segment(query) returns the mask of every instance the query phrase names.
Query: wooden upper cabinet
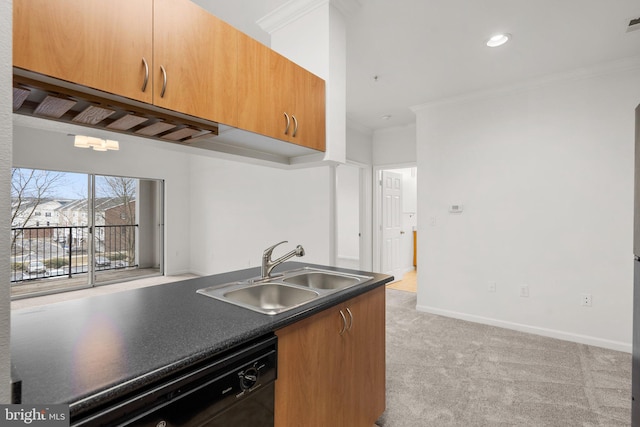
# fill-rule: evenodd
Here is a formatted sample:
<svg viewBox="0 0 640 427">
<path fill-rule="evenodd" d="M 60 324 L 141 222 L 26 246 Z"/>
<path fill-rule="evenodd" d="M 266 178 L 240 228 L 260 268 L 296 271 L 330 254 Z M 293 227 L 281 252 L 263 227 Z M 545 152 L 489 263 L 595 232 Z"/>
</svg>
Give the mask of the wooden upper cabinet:
<svg viewBox="0 0 640 427">
<path fill-rule="evenodd" d="M 324 81 L 281 55 L 246 35 L 240 35 L 238 53 L 238 124 L 240 128 L 285 141 L 324 151 L 326 135 L 325 126 L 325 85 Z"/>
<path fill-rule="evenodd" d="M 153 103 L 158 106 L 233 126 L 237 126 L 237 48 L 239 32 L 232 27 L 188 0 L 154 0 L 154 68 L 153 72 L 154 86 Z"/>
<path fill-rule="evenodd" d="M 184 114 L 235 127 L 318 150 L 325 151 L 325 85 L 324 81 L 265 46 L 247 36 L 188 0 L 13 0 L 13 66 L 38 74 L 153 105 Z"/>
<path fill-rule="evenodd" d="M 290 142 L 298 144 L 321 151 L 325 151 L 326 143 L 326 130 L 325 81 L 299 66 L 293 64 L 295 71 L 297 85 L 294 114 L 299 124 L 298 129 L 296 134 L 291 136 Z"/>
<path fill-rule="evenodd" d="M 288 140 L 286 133 L 288 123 L 291 129 L 290 109 L 287 111 L 291 101 L 291 92 L 285 89 L 292 79 L 292 70 L 287 59 L 277 54 L 267 47 L 243 33 L 239 38 L 238 59 L 238 123 L 241 128 L 264 135 L 283 140 Z M 288 122 L 285 114 L 289 115 Z"/>
<path fill-rule="evenodd" d="M 70 82 L 144 102 L 152 102 L 151 77 L 146 88 L 142 90 L 146 71 L 143 59 L 147 61 L 150 73 L 153 59 L 152 44 L 152 0 L 114 0 L 110 1 L 86 0 L 13 0 L 13 62 L 14 66 Z"/>
</svg>

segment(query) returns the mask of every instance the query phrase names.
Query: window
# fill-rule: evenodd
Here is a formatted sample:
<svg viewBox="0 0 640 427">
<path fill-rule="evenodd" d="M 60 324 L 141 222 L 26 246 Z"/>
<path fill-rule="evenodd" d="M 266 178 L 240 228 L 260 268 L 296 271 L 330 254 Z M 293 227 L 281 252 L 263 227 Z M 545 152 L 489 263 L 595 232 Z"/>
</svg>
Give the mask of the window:
<svg viewBox="0 0 640 427">
<path fill-rule="evenodd" d="M 162 225 L 163 181 L 156 180 L 15 168 L 12 175 L 11 297 L 57 292 L 117 282 L 163 273 Z M 51 218 L 55 212 L 56 222 L 46 221 L 47 228 L 38 228 L 41 222 L 34 218 L 42 216 L 42 210 L 37 209 L 46 203 L 45 218 Z M 41 262 L 46 268 L 36 270 L 28 268 L 31 261 Z"/>
</svg>

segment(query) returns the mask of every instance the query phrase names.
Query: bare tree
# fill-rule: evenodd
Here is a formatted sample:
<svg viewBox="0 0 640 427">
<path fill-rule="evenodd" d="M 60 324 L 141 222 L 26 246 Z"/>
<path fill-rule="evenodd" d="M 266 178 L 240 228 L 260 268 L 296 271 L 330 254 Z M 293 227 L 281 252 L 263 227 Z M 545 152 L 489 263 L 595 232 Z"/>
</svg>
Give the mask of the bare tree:
<svg viewBox="0 0 640 427">
<path fill-rule="evenodd" d="M 64 174 L 57 172 L 44 170 L 13 168 L 11 178 L 11 221 L 12 227 L 17 228 L 25 227 L 31 219 L 37 210 L 38 206 L 50 196 L 50 192 L 62 181 Z M 19 233 L 12 233 L 12 246 L 15 245 L 16 238 Z"/>
<path fill-rule="evenodd" d="M 104 217 L 106 225 L 122 225 L 123 227 L 118 228 L 119 240 L 125 245 L 127 260 L 130 263 L 135 263 L 135 230 L 133 226 L 136 224 L 135 205 L 135 200 L 138 183 L 138 179 L 123 177 L 104 176 L 99 182 L 99 189 L 100 193 L 111 198 L 117 199 L 118 204 L 114 208 L 118 215 L 117 223 L 108 224 L 108 218 Z M 110 236 L 114 236 L 115 229 Z"/>
</svg>

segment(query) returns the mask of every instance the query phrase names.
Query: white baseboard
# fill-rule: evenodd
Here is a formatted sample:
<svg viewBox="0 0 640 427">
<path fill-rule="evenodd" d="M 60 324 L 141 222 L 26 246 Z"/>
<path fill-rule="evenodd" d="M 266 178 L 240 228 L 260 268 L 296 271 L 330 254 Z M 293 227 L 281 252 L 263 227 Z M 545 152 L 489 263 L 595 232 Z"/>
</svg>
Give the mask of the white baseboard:
<svg viewBox="0 0 640 427">
<path fill-rule="evenodd" d="M 165 271 L 164 275 L 167 276 L 176 276 L 190 274 L 194 274 L 200 276 L 204 275 L 202 274 L 200 274 L 187 269 L 188 270 L 183 270 L 180 270 L 168 272 Z"/>
<path fill-rule="evenodd" d="M 424 312 L 464 320 L 514 330 L 577 343 L 595 346 L 628 353 L 632 353 L 632 344 L 573 333 L 512 322 L 480 316 L 464 313 L 440 309 L 428 306 L 417 305 L 416 310 Z"/>
</svg>

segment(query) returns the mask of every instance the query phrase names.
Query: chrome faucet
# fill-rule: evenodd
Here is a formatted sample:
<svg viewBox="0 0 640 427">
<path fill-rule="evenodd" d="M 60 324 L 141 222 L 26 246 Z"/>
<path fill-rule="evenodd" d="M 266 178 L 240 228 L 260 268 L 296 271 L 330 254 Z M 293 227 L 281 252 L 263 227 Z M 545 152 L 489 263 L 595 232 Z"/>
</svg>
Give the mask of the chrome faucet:
<svg viewBox="0 0 640 427">
<path fill-rule="evenodd" d="M 274 249 L 278 246 L 284 243 L 288 243 L 288 241 L 282 241 L 264 250 L 262 258 L 262 262 L 261 273 L 262 279 L 266 279 L 271 277 L 271 272 L 276 266 L 293 257 L 294 256 L 300 257 L 305 255 L 304 248 L 299 244 L 295 249 L 275 260 L 271 260 L 271 256 Z"/>
</svg>

